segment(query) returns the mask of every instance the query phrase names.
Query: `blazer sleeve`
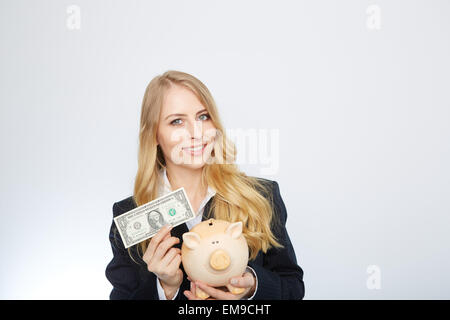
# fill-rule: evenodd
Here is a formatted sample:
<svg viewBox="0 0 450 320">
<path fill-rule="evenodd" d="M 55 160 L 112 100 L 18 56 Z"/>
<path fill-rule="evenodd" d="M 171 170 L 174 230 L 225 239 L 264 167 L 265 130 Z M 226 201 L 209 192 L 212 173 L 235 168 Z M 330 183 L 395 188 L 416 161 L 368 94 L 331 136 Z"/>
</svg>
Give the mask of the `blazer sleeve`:
<svg viewBox="0 0 450 320">
<path fill-rule="evenodd" d="M 285 247 L 281 248 L 270 248 L 263 256 L 263 262 L 262 266 L 249 260 L 249 264 L 255 271 L 258 278 L 258 287 L 253 300 L 264 300 L 268 299 L 277 300 L 299 300 L 304 298 L 305 290 L 303 279 L 303 270 L 297 263 L 295 252 L 287 232 L 286 227 L 287 213 L 285 205 L 281 197 L 278 183 L 274 180 L 273 183 L 274 218 L 279 220 L 279 228 L 272 227 L 272 229 L 279 242 Z"/>
<path fill-rule="evenodd" d="M 113 287 L 110 296 L 110 300 L 159 300 L 156 282 L 157 278 L 155 274 L 148 271 L 146 266 L 142 259 L 133 258 L 139 262 L 139 264 L 133 261 L 124 246 L 118 230 L 113 220 L 110 230 L 109 236 L 113 257 L 107 266 L 105 273 L 107 278 Z M 125 212 L 116 202 L 113 206 L 113 215 L 114 217 Z M 180 292 L 175 299 L 177 300 L 182 299 Z"/>
<path fill-rule="evenodd" d="M 108 280 L 112 284 L 113 288 L 110 294 L 110 300 L 116 300 L 133 299 L 135 295 L 143 291 L 147 291 L 147 293 L 152 293 L 152 287 L 154 286 L 155 299 L 158 299 L 156 295 L 156 280 L 150 275 L 150 271 L 148 275 L 144 275 L 142 271 L 142 267 L 132 260 L 124 246 L 114 222 L 113 220 L 110 230 L 109 236 L 113 257 L 107 266 L 105 273 Z M 113 215 L 114 217 L 126 211 L 120 208 L 118 204 L 114 202 L 113 209 Z M 142 283 L 142 278 L 145 278 L 145 283 Z"/>
</svg>

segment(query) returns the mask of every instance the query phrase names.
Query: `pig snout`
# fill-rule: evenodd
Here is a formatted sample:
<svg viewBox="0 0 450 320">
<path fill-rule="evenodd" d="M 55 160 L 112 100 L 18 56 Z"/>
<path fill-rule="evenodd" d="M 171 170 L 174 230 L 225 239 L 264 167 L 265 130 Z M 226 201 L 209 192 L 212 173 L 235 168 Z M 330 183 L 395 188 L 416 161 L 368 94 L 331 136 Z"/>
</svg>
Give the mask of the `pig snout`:
<svg viewBox="0 0 450 320">
<path fill-rule="evenodd" d="M 230 264 L 230 257 L 228 253 L 221 249 L 218 249 L 213 252 L 212 253 L 210 257 L 210 265 L 214 270 L 221 271 L 227 269 Z"/>
</svg>

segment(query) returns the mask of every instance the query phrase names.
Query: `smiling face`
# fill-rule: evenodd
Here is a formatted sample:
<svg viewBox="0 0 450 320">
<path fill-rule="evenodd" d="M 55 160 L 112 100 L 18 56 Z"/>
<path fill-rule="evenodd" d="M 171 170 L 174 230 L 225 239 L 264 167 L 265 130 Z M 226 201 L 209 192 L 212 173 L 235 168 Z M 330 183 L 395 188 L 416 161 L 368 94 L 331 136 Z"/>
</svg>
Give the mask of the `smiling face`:
<svg viewBox="0 0 450 320">
<path fill-rule="evenodd" d="M 206 108 L 192 91 L 182 86 L 174 85 L 166 92 L 160 115 L 157 133 L 157 142 L 161 147 L 166 163 L 183 166 L 195 169 L 203 167 L 210 157 L 215 143 L 216 129 L 212 121 Z"/>
</svg>

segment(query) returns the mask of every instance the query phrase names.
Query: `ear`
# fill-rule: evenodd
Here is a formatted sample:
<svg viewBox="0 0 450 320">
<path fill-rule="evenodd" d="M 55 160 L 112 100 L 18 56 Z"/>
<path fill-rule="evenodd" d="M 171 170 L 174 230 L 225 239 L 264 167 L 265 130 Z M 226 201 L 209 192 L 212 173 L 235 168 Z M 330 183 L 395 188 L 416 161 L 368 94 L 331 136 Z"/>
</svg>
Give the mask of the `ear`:
<svg viewBox="0 0 450 320">
<path fill-rule="evenodd" d="M 184 244 L 190 249 L 193 250 L 200 244 L 200 238 L 198 234 L 194 232 L 187 232 L 182 235 Z"/>
<path fill-rule="evenodd" d="M 225 232 L 227 234 L 229 234 L 232 238 L 233 239 L 237 239 L 242 233 L 242 227 L 243 229 L 242 223 L 240 220 L 239 222 L 231 223 L 227 228 Z"/>
</svg>

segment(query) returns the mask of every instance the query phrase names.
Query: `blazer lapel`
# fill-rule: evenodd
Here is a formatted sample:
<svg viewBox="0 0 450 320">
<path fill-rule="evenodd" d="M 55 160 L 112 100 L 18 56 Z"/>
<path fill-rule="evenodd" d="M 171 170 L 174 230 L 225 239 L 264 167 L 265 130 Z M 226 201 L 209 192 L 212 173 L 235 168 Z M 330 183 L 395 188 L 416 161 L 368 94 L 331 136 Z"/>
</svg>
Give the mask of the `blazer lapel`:
<svg viewBox="0 0 450 320">
<path fill-rule="evenodd" d="M 171 235 L 180 239 L 180 242 L 174 247 L 178 247 L 181 248 L 181 243 L 182 245 L 183 240 L 182 236 L 184 233 L 189 231 L 187 226 L 186 223 L 183 223 L 173 228 L 171 232 Z"/>
<path fill-rule="evenodd" d="M 214 197 L 214 195 L 207 203 L 204 208 L 202 217 L 202 221 L 206 220 L 208 217 L 208 213 L 210 209 L 211 203 L 212 205 L 212 201 Z"/>
</svg>

